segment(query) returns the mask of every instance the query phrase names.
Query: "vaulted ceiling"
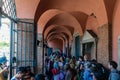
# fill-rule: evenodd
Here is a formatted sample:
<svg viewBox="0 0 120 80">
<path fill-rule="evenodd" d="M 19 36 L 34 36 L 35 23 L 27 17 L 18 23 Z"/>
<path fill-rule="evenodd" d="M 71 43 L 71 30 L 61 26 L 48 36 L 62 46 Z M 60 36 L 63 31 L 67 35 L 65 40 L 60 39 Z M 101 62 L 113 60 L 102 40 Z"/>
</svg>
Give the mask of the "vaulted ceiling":
<svg viewBox="0 0 120 80">
<path fill-rule="evenodd" d="M 18 18 L 25 18 L 30 19 L 34 19 L 34 16 L 36 12 L 37 7 L 40 1 L 41 0 L 15 0 L 16 7 L 17 15 Z"/>
<path fill-rule="evenodd" d="M 23 18 L 34 19 L 34 22 L 38 24 L 38 33 L 43 33 L 45 41 L 46 40 L 50 40 L 50 41 L 57 38 L 58 40 L 58 38 L 63 41 L 66 40 L 72 40 L 72 37 L 73 33 L 77 33 L 81 36 L 82 36 L 85 30 L 89 27 L 93 28 L 93 31 L 97 32 L 97 28 L 105 24 L 113 22 L 112 21 L 112 17 L 115 5 L 117 0 L 15 0 L 16 3 L 17 15 L 18 18 Z M 94 26 L 95 25 L 97 26 Z"/>
</svg>

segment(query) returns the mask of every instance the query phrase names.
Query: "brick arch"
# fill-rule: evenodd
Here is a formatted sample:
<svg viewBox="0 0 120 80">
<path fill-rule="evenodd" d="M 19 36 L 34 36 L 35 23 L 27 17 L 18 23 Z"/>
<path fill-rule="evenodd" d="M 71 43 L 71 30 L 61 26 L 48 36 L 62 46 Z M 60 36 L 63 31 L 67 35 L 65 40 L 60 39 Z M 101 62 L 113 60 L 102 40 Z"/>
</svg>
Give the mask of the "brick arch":
<svg viewBox="0 0 120 80">
<path fill-rule="evenodd" d="M 30 19 L 34 19 L 34 15 L 36 14 L 36 10 L 40 1 L 41 0 L 14 0 L 15 2 L 16 8 L 17 18 L 23 18 Z"/>
<path fill-rule="evenodd" d="M 94 15 L 92 16 L 88 16 L 88 18 L 86 22 L 86 25 L 85 30 L 93 30 L 97 35 L 98 33 L 98 28 L 99 24 L 97 19 Z"/>
<path fill-rule="evenodd" d="M 53 41 L 51 40 L 55 40 L 57 38 L 62 40 L 63 41 L 63 45 L 62 50 L 65 46 L 66 45 L 68 44 L 68 41 L 65 35 L 66 34 L 60 33 L 53 33 L 48 37 L 47 41 L 48 43 Z M 60 46 L 58 44 L 55 45 Z M 51 46 L 55 47 L 52 45 L 51 45 Z M 59 41 L 58 42 L 59 44 Z"/>
<path fill-rule="evenodd" d="M 38 21 L 37 23 L 38 25 L 38 31 L 39 33 L 43 33 L 43 31 L 44 27 L 51 18 L 60 13 L 62 13 L 64 12 L 56 9 L 51 9 L 46 11 L 41 15 L 41 16 Z"/>
<path fill-rule="evenodd" d="M 105 5 L 106 0 L 100 0 L 95 1 L 91 0 L 87 1 L 79 0 L 75 1 L 75 0 L 68 1 L 70 0 L 51 0 L 53 1 L 45 0 L 41 0 L 37 8 L 35 16 L 35 22 L 38 22 L 39 19 L 44 12 L 51 9 L 55 9 L 62 10 L 66 12 L 70 12 L 77 11 L 84 12 L 86 14 L 91 15 L 89 14 L 94 13 L 97 17 L 99 22 L 99 26 L 100 26 L 107 23 L 108 21 L 107 13 L 106 8 L 106 3 Z M 99 6 L 98 4 L 99 2 Z M 89 6 L 89 10 L 88 8 Z M 110 0 L 107 0 L 108 1 Z"/>
<path fill-rule="evenodd" d="M 112 23 L 114 12 L 115 7 L 117 3 L 119 0 L 103 0 L 104 2 L 107 15 L 108 23 Z"/>
<path fill-rule="evenodd" d="M 66 13 L 66 12 L 55 9 L 50 9 L 52 10 L 48 10 L 42 14 L 38 22 L 38 32 L 40 33 L 44 33 L 44 32 L 46 28 L 45 27 L 48 22 L 53 18 L 57 16 L 62 14 L 67 15 L 73 19 L 74 21 L 74 23 L 75 21 L 77 25 L 78 23 L 79 27 L 80 28 L 76 30 L 81 30 L 82 31 L 82 29 L 80 25 L 79 21 L 77 21 L 76 17 L 75 17 L 70 13 Z M 85 13 L 79 12 L 79 14 L 85 14 Z M 76 27 L 76 26 L 72 26 L 75 27 Z M 77 11 L 77 13 L 78 13 L 78 12 Z M 86 14 L 86 15 L 87 15 L 88 14 Z M 83 18 L 83 17 L 82 16 L 82 18 Z M 68 25 L 67 24 L 67 26 L 68 26 Z M 81 32 L 81 33 L 82 33 L 83 32 Z M 77 26 L 77 27 L 78 27 L 78 26 Z"/>
<path fill-rule="evenodd" d="M 61 39 L 64 43 L 66 42 L 66 38 L 65 35 L 61 34 L 60 33 L 58 37 L 58 34 L 53 33 L 56 35 L 50 35 L 52 36 L 48 37 L 47 42 L 51 40 L 52 39 L 57 38 Z"/>
<path fill-rule="evenodd" d="M 113 49 L 112 54 L 112 59 L 116 61 L 117 63 L 119 60 L 118 56 L 119 58 L 118 50 L 119 52 L 118 43 L 119 45 L 118 40 L 119 35 L 120 37 L 120 0 L 117 0 L 114 10 L 113 17 L 113 22 L 112 20 L 113 25 L 112 30 L 113 34 L 112 32 L 112 44 L 113 42 L 112 49 Z M 119 66 L 119 68 L 120 68 L 120 67 Z"/>
<path fill-rule="evenodd" d="M 51 25 L 54 24 L 59 25 L 63 25 L 72 26 L 74 28 L 75 32 L 77 32 L 81 35 L 83 35 L 83 33 L 80 23 L 76 20 L 77 19 L 68 13 L 61 13 L 59 14 L 58 14 L 51 18 L 47 23 L 44 28 L 43 32 L 44 34 L 45 29 Z"/>
<path fill-rule="evenodd" d="M 54 37 L 53 39 L 52 37 L 50 41 L 48 41 L 48 46 L 54 48 L 61 49 L 59 50 L 63 51 L 63 47 L 65 47 L 63 45 L 64 43 L 62 39 L 63 38 L 58 37 Z M 58 44 L 58 42 L 59 42 L 59 43 Z"/>
<path fill-rule="evenodd" d="M 46 39 L 47 40 L 51 37 L 57 35 L 57 37 L 62 37 L 65 41 L 66 43 L 69 39 L 68 38 L 69 36 L 64 32 L 53 32 L 49 34 Z"/>
<path fill-rule="evenodd" d="M 56 25 L 52 25 L 50 26 L 45 30 L 44 34 L 44 38 L 48 38 L 47 37 L 50 33 L 58 31 L 56 32 L 63 32 L 67 33 L 70 39 L 72 39 L 72 33 L 71 29 L 70 31 L 71 27 L 67 27 L 59 25 L 60 26 Z M 74 31 L 73 27 L 72 30 Z"/>
<path fill-rule="evenodd" d="M 71 15 L 75 17 L 80 24 L 82 28 L 83 31 L 85 31 L 85 28 L 87 20 L 89 16 L 89 15 L 86 14 L 82 12 L 76 11 L 72 12 L 70 12 Z"/>
</svg>

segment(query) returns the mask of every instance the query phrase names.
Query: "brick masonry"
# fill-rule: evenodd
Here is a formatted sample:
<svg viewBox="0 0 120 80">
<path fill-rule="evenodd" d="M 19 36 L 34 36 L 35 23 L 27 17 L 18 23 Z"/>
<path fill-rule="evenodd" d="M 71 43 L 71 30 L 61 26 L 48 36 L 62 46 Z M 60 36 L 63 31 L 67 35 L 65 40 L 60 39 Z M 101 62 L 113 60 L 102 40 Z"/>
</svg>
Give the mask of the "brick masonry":
<svg viewBox="0 0 120 80">
<path fill-rule="evenodd" d="M 98 28 L 98 43 L 97 54 L 97 58 L 98 62 L 99 62 L 106 66 L 107 67 L 109 59 L 110 61 L 111 54 L 111 50 L 112 52 L 111 47 L 109 42 L 111 42 L 111 39 L 109 31 L 110 25 L 106 24 Z"/>
</svg>

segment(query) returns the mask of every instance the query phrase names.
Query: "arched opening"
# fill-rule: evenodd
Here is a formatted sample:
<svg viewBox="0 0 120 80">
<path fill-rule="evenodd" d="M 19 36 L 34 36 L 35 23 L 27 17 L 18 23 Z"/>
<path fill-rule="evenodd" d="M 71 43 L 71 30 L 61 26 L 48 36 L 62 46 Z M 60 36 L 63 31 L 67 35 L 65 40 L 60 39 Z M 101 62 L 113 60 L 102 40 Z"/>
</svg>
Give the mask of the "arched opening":
<svg viewBox="0 0 120 80">
<path fill-rule="evenodd" d="M 6 57 L 8 61 L 7 65 L 11 64 L 10 63 L 10 35 L 11 23 L 10 19 L 3 17 L 5 18 L 1 18 L 1 22 L 0 31 L 0 57 L 6 56 L 4 57 Z"/>
</svg>

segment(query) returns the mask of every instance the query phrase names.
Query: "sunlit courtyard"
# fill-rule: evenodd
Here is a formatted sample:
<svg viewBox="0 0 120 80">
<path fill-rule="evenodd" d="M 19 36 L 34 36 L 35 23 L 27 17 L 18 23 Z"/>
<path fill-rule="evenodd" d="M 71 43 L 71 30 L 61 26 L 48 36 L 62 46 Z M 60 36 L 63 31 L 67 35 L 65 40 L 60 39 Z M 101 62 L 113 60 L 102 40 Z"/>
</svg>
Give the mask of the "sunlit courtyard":
<svg viewBox="0 0 120 80">
<path fill-rule="evenodd" d="M 4 56 L 7 57 L 8 61 L 9 60 L 10 54 L 10 20 L 6 18 L 2 19 L 0 20 L 2 20 L 0 30 L 0 57 Z"/>
</svg>

